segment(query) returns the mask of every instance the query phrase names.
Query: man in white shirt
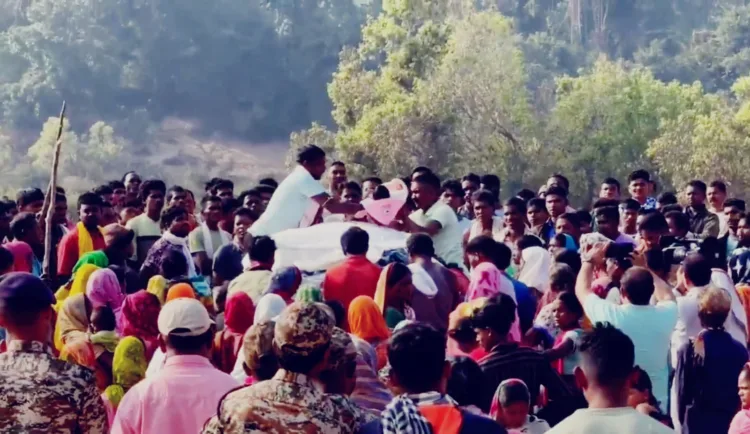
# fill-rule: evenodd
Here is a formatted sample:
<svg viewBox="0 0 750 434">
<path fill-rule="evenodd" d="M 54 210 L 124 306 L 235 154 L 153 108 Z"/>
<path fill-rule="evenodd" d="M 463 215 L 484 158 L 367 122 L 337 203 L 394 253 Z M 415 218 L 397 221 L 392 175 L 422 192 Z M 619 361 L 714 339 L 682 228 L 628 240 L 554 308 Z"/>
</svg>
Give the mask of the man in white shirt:
<svg viewBox="0 0 750 434">
<path fill-rule="evenodd" d="M 727 188 L 725 183 L 716 179 L 715 181 L 711 182 L 707 190 L 708 210 L 719 217 L 720 226 L 719 237 L 723 237 L 728 232 L 727 217 L 724 211 L 724 205 L 727 198 Z"/>
<path fill-rule="evenodd" d="M 326 154 L 322 149 L 314 145 L 309 145 L 300 150 L 297 160 L 298 165 L 281 183 L 275 191 L 263 214 L 251 227 L 250 233 L 254 236 L 272 235 L 281 231 L 298 227 L 312 201 L 332 214 L 355 214 L 363 209 L 360 204 L 350 203 L 342 203 L 339 199 L 333 198 L 326 192 L 320 180 L 326 170 Z"/>
<path fill-rule="evenodd" d="M 440 201 L 441 187 L 439 178 L 431 172 L 427 172 L 418 175 L 411 181 L 411 195 L 418 208 L 404 220 L 403 230 L 412 233 L 427 233 L 433 240 L 436 255 L 448 264 L 453 263 L 461 266 L 463 262 L 463 255 L 462 242 L 463 234 L 456 214 L 452 208 Z"/>
<path fill-rule="evenodd" d="M 677 307 L 670 287 L 660 279 L 656 279 L 649 270 L 641 267 L 634 267 L 625 272 L 621 280 L 620 290 L 622 299 L 622 305 L 616 305 L 600 298 L 592 291 L 593 272 L 595 267 L 603 265 L 608 243 L 598 243 L 588 252 L 583 255 L 584 261 L 576 283 L 576 294 L 584 309 L 585 313 L 592 323 L 608 322 L 623 331 L 635 345 L 635 363 L 648 373 L 653 385 L 653 393 L 659 402 L 662 412 L 667 411 L 668 381 L 668 367 L 667 363 L 670 340 L 677 321 Z M 657 305 L 649 305 L 653 295 L 657 301 Z"/>
<path fill-rule="evenodd" d="M 610 325 L 597 324 L 594 329 L 583 336 L 579 345 L 581 356 L 581 362 L 574 372 L 577 383 L 581 386 L 589 407 L 577 411 L 550 430 L 546 434 L 665 434 L 674 432 L 655 419 L 628 406 L 628 400 L 630 385 L 634 380 L 634 366 L 636 357 L 634 343 L 625 333 Z"/>
</svg>

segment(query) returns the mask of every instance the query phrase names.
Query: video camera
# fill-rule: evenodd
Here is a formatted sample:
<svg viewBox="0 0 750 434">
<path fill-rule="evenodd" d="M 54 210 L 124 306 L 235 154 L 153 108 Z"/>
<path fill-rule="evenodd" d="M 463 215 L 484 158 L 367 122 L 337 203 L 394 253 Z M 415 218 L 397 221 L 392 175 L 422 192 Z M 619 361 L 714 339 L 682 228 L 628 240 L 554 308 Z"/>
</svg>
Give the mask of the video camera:
<svg viewBox="0 0 750 434">
<path fill-rule="evenodd" d="M 687 256 L 691 253 L 695 253 L 700 252 L 702 240 L 696 239 L 692 239 L 686 238 L 678 239 L 674 237 L 662 237 L 662 251 L 665 262 L 672 265 L 678 265 L 683 263 Z"/>
</svg>

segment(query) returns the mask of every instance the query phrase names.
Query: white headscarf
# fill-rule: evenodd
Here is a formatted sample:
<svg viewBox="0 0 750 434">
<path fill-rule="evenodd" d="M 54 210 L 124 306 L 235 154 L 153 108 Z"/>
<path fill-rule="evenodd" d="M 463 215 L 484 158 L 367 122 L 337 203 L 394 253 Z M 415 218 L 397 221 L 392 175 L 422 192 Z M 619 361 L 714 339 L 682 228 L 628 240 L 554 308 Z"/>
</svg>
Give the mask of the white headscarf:
<svg viewBox="0 0 750 434">
<path fill-rule="evenodd" d="M 288 306 L 282 297 L 276 294 L 271 293 L 263 296 L 259 301 L 256 308 L 254 316 L 254 325 L 265 321 L 275 321 L 276 317 Z"/>
<path fill-rule="evenodd" d="M 549 287 L 550 273 L 551 257 L 548 251 L 541 247 L 535 246 L 524 249 L 521 253 L 523 264 L 519 273 L 518 280 L 530 287 L 532 287 L 543 293 L 547 291 Z"/>
</svg>

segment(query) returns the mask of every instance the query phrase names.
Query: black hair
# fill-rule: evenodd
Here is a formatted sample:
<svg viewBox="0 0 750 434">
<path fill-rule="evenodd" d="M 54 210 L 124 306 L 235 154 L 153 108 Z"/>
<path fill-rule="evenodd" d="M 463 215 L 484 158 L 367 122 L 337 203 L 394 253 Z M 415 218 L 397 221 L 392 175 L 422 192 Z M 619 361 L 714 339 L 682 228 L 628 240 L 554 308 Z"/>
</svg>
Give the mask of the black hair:
<svg viewBox="0 0 750 434">
<path fill-rule="evenodd" d="M 369 177 L 363 180 L 363 185 L 365 182 L 369 182 L 374 183 L 378 185 L 382 185 L 383 183 L 382 179 L 378 177 L 376 177 L 372 176 L 374 177 Z"/>
<path fill-rule="evenodd" d="M 690 230 L 690 219 L 688 215 L 682 212 L 676 211 L 670 211 L 664 215 L 665 219 L 672 219 L 677 229 L 681 230 L 686 232 Z"/>
<path fill-rule="evenodd" d="M 442 191 L 450 191 L 451 194 L 463 200 L 464 194 L 463 190 L 461 186 L 460 181 L 453 179 L 444 182 L 442 186 Z"/>
<path fill-rule="evenodd" d="M 218 182 L 213 185 L 213 189 L 218 191 L 220 189 L 227 189 L 234 190 L 234 184 L 231 180 L 227 179 L 220 179 Z"/>
<path fill-rule="evenodd" d="M 390 339 L 388 345 L 388 360 L 392 370 L 392 374 L 397 378 L 400 385 L 410 393 L 420 393 L 432 391 L 442 378 L 446 353 L 446 339 L 444 334 L 427 324 L 417 323 L 405 327 L 395 332 Z"/>
<path fill-rule="evenodd" d="M 161 228 L 167 232 L 174 221 L 181 217 L 187 218 L 188 214 L 187 210 L 185 208 L 178 206 L 171 206 L 164 209 L 161 215 Z"/>
<path fill-rule="evenodd" d="M 511 379 L 501 383 L 498 387 L 497 394 L 500 407 L 505 408 L 516 403 L 523 403 L 530 404 L 530 392 L 525 382 L 519 379 Z"/>
<path fill-rule="evenodd" d="M 718 190 L 725 194 L 727 193 L 727 188 L 726 183 L 720 180 L 713 180 L 709 185 L 709 186 Z"/>
<path fill-rule="evenodd" d="M 606 207 L 598 208 L 593 212 L 598 219 L 600 217 L 604 219 L 609 222 L 619 222 L 620 217 L 619 213 L 619 209 L 615 206 Z"/>
<path fill-rule="evenodd" d="M 362 196 L 362 189 L 358 182 L 353 181 L 349 181 L 344 185 L 343 189 L 352 190 L 356 192 L 361 196 Z"/>
<path fill-rule="evenodd" d="M 563 175 L 559 173 L 556 173 L 551 176 L 550 175 L 550 179 L 555 179 L 559 180 L 566 191 L 568 191 L 570 187 L 570 184 L 568 178 Z"/>
<path fill-rule="evenodd" d="M 475 191 L 472 195 L 472 203 L 479 202 L 483 202 L 488 204 L 492 206 L 493 208 L 497 206 L 498 199 L 496 195 L 492 192 L 488 190 L 479 190 Z"/>
<path fill-rule="evenodd" d="M 462 182 L 467 181 L 475 184 L 478 185 L 481 183 L 481 179 L 477 174 L 473 173 L 468 173 L 467 175 L 463 176 L 461 180 Z"/>
<path fill-rule="evenodd" d="M 453 328 L 448 332 L 449 336 L 457 342 L 462 343 L 471 344 L 476 342 L 477 333 L 476 332 L 471 318 L 465 317 L 459 319 Z"/>
<path fill-rule="evenodd" d="M 685 259 L 683 263 L 684 271 L 685 275 L 693 285 L 701 287 L 707 285 L 711 282 L 712 266 L 711 260 L 702 254 L 698 253 L 690 253 Z"/>
<path fill-rule="evenodd" d="M 574 290 L 576 282 L 576 274 L 573 268 L 567 264 L 563 263 L 557 263 L 550 269 L 550 284 L 564 291 L 565 292 Z"/>
<path fill-rule="evenodd" d="M 504 206 L 513 207 L 515 207 L 518 211 L 519 212 L 525 216 L 526 212 L 526 204 L 523 199 L 522 199 L 518 197 L 511 197 L 504 202 Z"/>
<path fill-rule="evenodd" d="M 492 174 L 486 174 L 480 177 L 480 184 L 484 184 L 485 189 L 494 190 L 499 190 L 501 187 L 501 182 L 500 178 L 496 175 Z"/>
<path fill-rule="evenodd" d="M 614 185 L 617 189 L 619 191 L 621 190 L 621 186 L 620 182 L 616 179 L 612 177 L 608 177 L 603 180 L 602 184 L 609 185 Z"/>
<path fill-rule="evenodd" d="M 147 180 L 140 184 L 139 193 L 139 200 L 145 204 L 147 198 L 152 191 L 158 191 L 162 193 L 162 195 L 166 195 L 166 187 L 165 183 L 161 180 L 151 179 L 153 180 Z"/>
<path fill-rule="evenodd" d="M 336 323 L 336 327 L 343 328 L 344 323 L 346 319 L 347 313 L 345 308 L 342 303 L 336 300 L 326 300 L 324 303 L 333 311 Z"/>
<path fill-rule="evenodd" d="M 228 198 L 221 199 L 222 213 L 226 216 L 234 215 L 232 214 L 239 208 L 241 208 L 242 204 L 238 199 L 231 197 L 226 197 Z"/>
<path fill-rule="evenodd" d="M 491 237 L 486 235 L 482 235 L 474 238 L 469 241 L 466 246 L 465 251 L 468 254 L 478 254 L 491 259 L 495 256 L 497 242 Z"/>
<path fill-rule="evenodd" d="M 118 180 L 114 180 L 112 181 L 111 181 L 107 184 L 113 191 L 117 189 L 125 189 L 125 186 L 123 182 Z"/>
<path fill-rule="evenodd" d="M 582 224 L 586 223 L 589 225 L 593 224 L 592 223 L 592 215 L 590 211 L 586 209 L 580 209 L 575 212 L 575 214 L 579 221 L 579 225 L 584 225 Z"/>
<path fill-rule="evenodd" d="M 678 204 L 672 204 L 668 205 L 664 205 L 660 210 L 660 212 L 664 215 L 669 214 L 667 213 L 675 212 L 682 213 L 683 211 L 682 207 Z"/>
<path fill-rule="evenodd" d="M 592 330 L 584 333 L 579 346 L 586 375 L 591 377 L 598 384 L 604 386 L 622 386 L 631 375 L 634 367 L 635 351 L 633 342 L 625 333 L 608 323 L 597 323 Z"/>
<path fill-rule="evenodd" d="M 660 194 L 659 194 L 657 198 L 657 202 L 663 206 L 668 205 L 677 204 L 678 202 L 677 196 L 672 192 L 664 192 Z"/>
<path fill-rule="evenodd" d="M 577 213 L 571 213 L 567 212 L 558 216 L 558 220 L 561 219 L 566 220 L 571 223 L 574 228 L 578 229 L 580 226 L 580 222 L 576 214 Z"/>
<path fill-rule="evenodd" d="M 497 333 L 502 336 L 506 336 L 510 331 L 512 325 L 515 319 L 517 305 L 510 296 L 504 294 L 500 294 L 488 300 L 482 307 L 475 310 L 472 316 L 472 321 L 475 327 L 481 329 L 489 329 Z"/>
<path fill-rule="evenodd" d="M 512 252 L 508 246 L 503 243 L 496 242 L 493 256 L 492 261 L 495 266 L 500 270 L 505 270 L 510 266 L 512 258 Z"/>
<path fill-rule="evenodd" d="M 425 166 L 418 166 L 412 170 L 411 176 L 415 176 L 413 175 L 419 173 L 421 174 L 426 173 L 433 173 L 431 169 Z"/>
<path fill-rule="evenodd" d="M 218 177 L 214 177 L 207 181 L 204 185 L 204 191 L 208 192 L 214 189 L 214 186 L 222 179 Z"/>
<path fill-rule="evenodd" d="M 383 185 L 378 185 L 375 189 L 373 193 L 372 198 L 375 200 L 390 198 L 390 191 Z"/>
<path fill-rule="evenodd" d="M 29 212 L 21 212 L 15 216 L 12 220 L 10 224 L 10 230 L 12 235 L 14 239 L 19 240 L 23 239 L 32 229 L 36 225 L 38 225 L 38 222 L 34 214 Z"/>
<path fill-rule="evenodd" d="M 391 271 L 387 278 L 386 285 L 389 287 L 391 287 L 399 282 L 407 276 L 411 275 L 410 269 L 404 264 L 398 262 L 394 262 L 391 268 Z"/>
<path fill-rule="evenodd" d="M 91 315 L 90 320 L 92 324 L 100 331 L 106 330 L 109 331 L 114 331 L 116 327 L 116 320 L 115 315 L 113 311 L 110 307 L 106 306 L 98 306 L 93 309 Z"/>
<path fill-rule="evenodd" d="M 128 230 L 120 232 L 118 230 L 107 247 L 117 250 L 123 250 L 127 248 L 133 241 L 135 237 L 135 234 L 133 230 L 128 229 Z"/>
<path fill-rule="evenodd" d="M 278 188 L 278 183 L 275 179 L 268 177 L 262 179 L 258 181 L 259 186 L 266 186 L 270 187 L 274 189 Z"/>
<path fill-rule="evenodd" d="M 567 201 L 568 193 L 568 192 L 565 188 L 558 186 L 553 186 L 546 190 L 545 197 L 553 195 L 562 197 L 563 199 Z"/>
<path fill-rule="evenodd" d="M 431 172 L 427 172 L 416 176 L 412 182 L 421 184 L 428 185 L 433 188 L 437 191 L 440 191 L 441 186 L 440 185 L 440 181 L 437 175 Z"/>
<path fill-rule="evenodd" d="M 218 203 L 221 207 L 222 203 L 222 199 L 219 197 L 215 195 L 205 195 L 201 200 L 201 208 L 204 209 L 209 202 Z"/>
<path fill-rule="evenodd" d="M 625 295 L 632 304 L 644 306 L 648 305 L 655 289 L 653 276 L 647 269 L 640 267 L 632 267 L 623 274 L 620 284 L 620 291 Z"/>
<path fill-rule="evenodd" d="M 459 406 L 463 407 L 472 406 L 479 408 L 484 406 L 482 394 L 476 392 L 484 388 L 485 380 L 484 373 L 476 362 L 469 357 L 463 356 L 450 358 L 451 366 L 451 372 L 447 384 L 447 394 L 457 402 Z"/>
<path fill-rule="evenodd" d="M 529 200 L 527 204 L 527 210 L 532 208 L 536 208 L 547 213 L 546 207 L 545 200 L 540 198 L 536 198 Z"/>
<path fill-rule="evenodd" d="M 253 221 L 257 221 L 259 217 L 258 213 L 255 212 L 247 208 L 241 207 L 235 211 L 234 216 L 235 218 L 239 216 L 243 216 L 248 218 Z"/>
<path fill-rule="evenodd" d="M 95 193 L 87 192 L 80 195 L 77 202 L 77 206 L 80 211 L 81 205 L 93 206 L 97 206 L 102 207 L 103 203 L 102 197 Z"/>
<path fill-rule="evenodd" d="M 15 260 L 13 254 L 7 249 L 3 247 L 0 247 L 0 271 L 4 271 L 9 269 L 10 267 L 14 265 Z"/>
<path fill-rule="evenodd" d="M 693 189 L 700 190 L 704 195 L 706 192 L 707 188 L 706 183 L 700 180 L 692 180 L 687 183 L 687 186 L 692 187 Z"/>
<path fill-rule="evenodd" d="M 241 194 L 237 197 L 239 201 L 244 204 L 245 199 L 247 196 L 251 196 L 259 198 L 261 197 L 260 192 L 256 189 L 258 188 L 251 188 L 253 189 L 246 190 L 240 193 Z"/>
<path fill-rule="evenodd" d="M 645 170 L 641 169 L 631 172 L 628 178 L 628 183 L 632 182 L 636 180 L 643 180 L 649 183 L 651 182 L 651 178 L 649 173 Z"/>
<path fill-rule="evenodd" d="M 637 211 L 641 209 L 641 205 L 634 199 L 630 198 L 623 201 L 623 206 L 624 210 Z"/>
<path fill-rule="evenodd" d="M 635 374 L 635 381 L 631 384 L 631 388 L 643 392 L 648 391 L 649 393 L 648 403 L 654 407 L 659 409 L 659 402 L 656 398 L 653 393 L 653 386 L 650 378 L 647 372 L 641 368 L 637 365 L 632 369 Z"/>
<path fill-rule="evenodd" d="M 553 257 L 554 263 L 562 265 L 567 265 L 572 270 L 574 277 L 579 273 L 582 266 L 581 256 L 574 250 L 565 249 L 565 250 L 559 252 Z"/>
<path fill-rule="evenodd" d="M 166 344 L 173 349 L 179 354 L 195 354 L 200 352 L 206 347 L 211 345 L 213 341 L 214 332 L 213 328 L 211 328 L 203 334 L 196 336 L 178 336 L 170 334 L 166 336 Z M 175 332 L 182 331 L 178 329 L 173 331 Z"/>
<path fill-rule="evenodd" d="M 537 194 L 532 191 L 528 189 L 522 189 L 516 193 L 516 197 L 519 198 L 524 201 L 524 204 L 528 203 L 528 201 L 533 199 L 537 197 Z"/>
<path fill-rule="evenodd" d="M 639 231 L 643 230 L 652 232 L 663 233 L 668 231 L 668 226 L 666 220 L 662 214 L 658 212 L 653 212 L 646 215 L 640 224 L 638 228 Z"/>
<path fill-rule="evenodd" d="M 356 226 L 353 226 L 346 230 L 342 235 L 340 241 L 344 254 L 355 255 L 362 255 L 366 254 L 369 248 L 369 236 L 368 232 Z"/>
<path fill-rule="evenodd" d="M 544 247 L 544 243 L 538 236 L 532 235 L 527 234 L 522 236 L 517 242 L 518 249 L 521 251 L 527 248 L 536 246 L 540 247 Z"/>
<path fill-rule="evenodd" d="M 580 319 L 584 316 L 584 311 L 582 306 L 580 302 L 574 292 L 565 291 L 561 293 L 557 296 L 557 300 L 566 307 L 566 309 L 575 315 Z"/>
<path fill-rule="evenodd" d="M 160 274 L 167 280 L 173 280 L 176 278 L 186 276 L 188 275 L 189 265 L 185 256 L 182 252 L 174 249 L 167 249 L 163 254 L 161 260 L 161 265 Z"/>
<path fill-rule="evenodd" d="M 249 259 L 257 261 L 267 263 L 273 260 L 277 248 L 273 239 L 267 236 L 254 237 L 249 252 Z"/>
<path fill-rule="evenodd" d="M 617 206 L 621 203 L 614 199 L 613 199 L 600 198 L 593 202 L 592 208 L 595 212 L 598 208 L 606 207 Z M 632 200 L 637 203 L 637 201 Z M 637 206 L 640 207 L 640 205 Z"/>
<path fill-rule="evenodd" d="M 308 163 L 322 159 L 326 158 L 326 153 L 319 147 L 313 144 L 309 144 L 298 151 L 297 158 L 297 163 L 301 164 Z"/>
<path fill-rule="evenodd" d="M 20 209 L 34 202 L 44 201 L 45 195 L 40 188 L 26 188 L 18 191 L 16 195 L 16 199 L 17 205 Z"/>
<path fill-rule="evenodd" d="M 727 207 L 733 207 L 743 212 L 745 212 L 746 208 L 746 202 L 743 200 L 735 198 L 730 198 L 725 201 L 724 205 L 725 209 Z"/>
<path fill-rule="evenodd" d="M 114 193 L 113 189 L 107 184 L 96 187 L 93 191 L 93 193 L 101 196 L 104 195 L 110 195 Z"/>
<path fill-rule="evenodd" d="M 411 234 L 407 239 L 406 244 L 407 251 L 409 255 L 417 255 L 429 257 L 435 256 L 434 244 L 432 239 L 429 235 L 422 233 Z"/>
<path fill-rule="evenodd" d="M 175 186 L 170 187 L 167 191 L 166 197 L 168 201 L 172 200 L 172 198 L 178 194 L 182 194 L 185 193 L 186 195 L 186 190 L 182 187 L 178 185 L 173 185 Z"/>
</svg>

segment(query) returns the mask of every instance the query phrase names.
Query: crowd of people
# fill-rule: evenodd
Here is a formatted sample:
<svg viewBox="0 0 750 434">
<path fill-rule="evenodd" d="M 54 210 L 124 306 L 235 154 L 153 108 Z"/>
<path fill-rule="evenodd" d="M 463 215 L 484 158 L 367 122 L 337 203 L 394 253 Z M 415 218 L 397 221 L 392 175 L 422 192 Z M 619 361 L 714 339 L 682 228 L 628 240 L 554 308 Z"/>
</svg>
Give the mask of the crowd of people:
<svg viewBox="0 0 750 434">
<path fill-rule="evenodd" d="M 565 176 L 556 173 L 537 191 L 523 189 L 501 202 L 501 179 L 491 174 L 444 181 L 424 166 L 394 184 L 372 176 L 359 183 L 349 179 L 344 162 L 327 163 L 325 152 L 312 144 L 300 150 L 296 167 L 280 184 L 270 178 L 237 195 L 232 180 L 211 179 L 198 203 L 192 191 L 132 173 L 78 196 L 76 222 L 69 217 L 66 192 L 60 187 L 51 199 L 39 188 L 22 189 L 14 200 L 0 201 L 0 328 L 0 432 L 139 433 L 380 433 L 387 434 L 456 433 L 575 434 L 600 433 L 750 433 L 750 218 L 743 200 L 729 197 L 725 183 L 692 181 L 681 191 L 658 194 L 647 170 L 633 171 L 624 188 L 617 179 L 607 178 L 589 208 L 574 209 L 568 201 L 571 186 Z M 275 235 L 290 230 L 346 222 L 340 243 L 344 259 L 322 271 L 278 265 Z M 403 248 L 385 252 L 378 261 L 371 260 L 371 231 L 377 227 L 405 233 Z M 406 186 L 408 193 L 393 213 L 373 211 L 392 202 L 394 185 Z M 52 250 L 45 250 L 46 201 L 52 208 Z"/>
</svg>

